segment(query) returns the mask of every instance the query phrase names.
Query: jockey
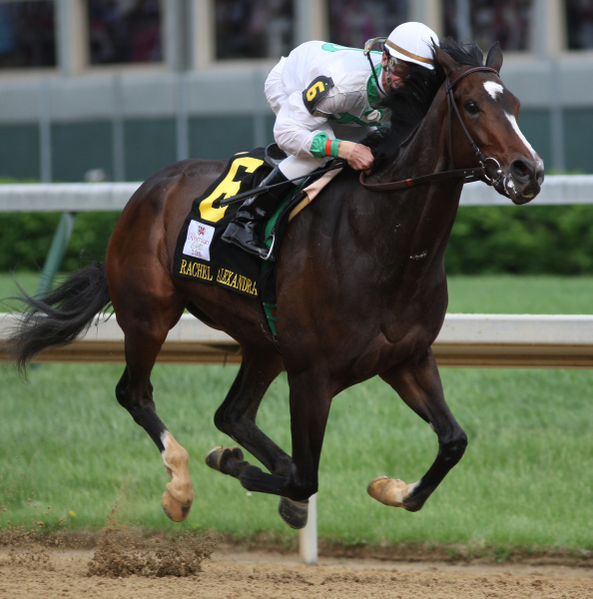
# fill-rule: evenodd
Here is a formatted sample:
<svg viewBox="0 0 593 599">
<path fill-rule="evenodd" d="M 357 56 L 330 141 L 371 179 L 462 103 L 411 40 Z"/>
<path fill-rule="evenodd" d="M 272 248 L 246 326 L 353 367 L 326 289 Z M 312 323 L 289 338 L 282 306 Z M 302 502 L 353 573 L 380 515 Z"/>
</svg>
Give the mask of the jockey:
<svg viewBox="0 0 593 599">
<path fill-rule="evenodd" d="M 264 259 L 268 256 L 268 248 L 259 239 L 258 228 L 286 196 L 293 186 L 288 180 L 306 176 L 333 158 L 342 158 L 353 170 L 367 170 L 372 167 L 374 159 L 370 149 L 358 142 L 377 126 L 389 124 L 389 113 L 379 104 L 382 98 L 405 83 L 415 65 L 434 70 L 432 47 L 439 41 L 435 32 L 421 23 L 409 22 L 396 27 L 388 37 L 368 41 L 364 51 L 319 41 L 306 42 L 281 59 L 267 77 L 264 90 L 266 98 L 276 116 L 274 127 L 274 138 L 277 144 L 289 156 L 279 164 L 275 177 L 265 185 L 281 184 L 258 196 L 253 196 L 244 202 L 222 236 L 224 240 Z M 380 62 L 374 64 L 372 58 L 378 58 L 380 52 L 370 52 L 377 43 L 384 44 Z"/>
</svg>

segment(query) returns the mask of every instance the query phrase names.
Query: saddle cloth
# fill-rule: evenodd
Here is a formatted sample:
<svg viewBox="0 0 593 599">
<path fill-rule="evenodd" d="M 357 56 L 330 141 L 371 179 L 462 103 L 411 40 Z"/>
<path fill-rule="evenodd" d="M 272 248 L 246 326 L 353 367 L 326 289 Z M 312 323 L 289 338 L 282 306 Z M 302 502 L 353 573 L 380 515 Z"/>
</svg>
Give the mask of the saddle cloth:
<svg viewBox="0 0 593 599">
<path fill-rule="evenodd" d="M 294 216 L 315 197 L 322 187 L 338 173 L 338 169 L 330 171 L 313 182 L 307 181 L 307 188 L 303 185 L 286 199 L 271 218 L 266 227 L 266 242 L 269 246 L 274 239 L 273 251 L 274 261 L 265 262 L 235 246 L 224 242 L 221 237 L 227 226 L 241 206 L 240 202 L 216 208 L 212 203 L 221 198 L 228 198 L 257 187 L 273 168 L 266 161 L 266 148 L 258 148 L 248 153 L 239 153 L 231 158 L 221 176 L 199 197 L 195 199 L 178 237 L 173 266 L 174 275 L 221 286 L 247 296 L 259 297 L 262 303 L 275 304 L 275 266 L 282 235 L 290 218 Z"/>
</svg>

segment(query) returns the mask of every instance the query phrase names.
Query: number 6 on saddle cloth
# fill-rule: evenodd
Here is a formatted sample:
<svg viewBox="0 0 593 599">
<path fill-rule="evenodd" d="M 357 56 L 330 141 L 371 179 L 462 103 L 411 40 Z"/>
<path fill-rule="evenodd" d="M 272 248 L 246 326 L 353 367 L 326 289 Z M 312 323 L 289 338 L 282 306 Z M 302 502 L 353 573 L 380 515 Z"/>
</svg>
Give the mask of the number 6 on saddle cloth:
<svg viewBox="0 0 593 599">
<path fill-rule="evenodd" d="M 224 242 L 221 238 L 227 226 L 234 217 L 243 199 L 267 191 L 266 182 L 274 175 L 278 165 L 287 156 L 274 144 L 265 148 L 258 148 L 250 152 L 239 153 L 232 157 L 222 174 L 202 195 L 193 201 L 191 210 L 180 231 L 174 256 L 173 275 L 222 286 L 244 295 L 260 297 L 273 334 L 275 334 L 273 314 L 275 307 L 275 261 L 265 262 L 233 245 Z M 281 204 L 265 226 L 264 240 L 274 255 L 278 250 L 280 239 L 291 216 L 314 197 L 310 191 L 308 198 L 303 187 L 331 169 L 336 175 L 342 161 L 334 161 L 329 167 L 313 173 L 300 184 Z"/>
</svg>

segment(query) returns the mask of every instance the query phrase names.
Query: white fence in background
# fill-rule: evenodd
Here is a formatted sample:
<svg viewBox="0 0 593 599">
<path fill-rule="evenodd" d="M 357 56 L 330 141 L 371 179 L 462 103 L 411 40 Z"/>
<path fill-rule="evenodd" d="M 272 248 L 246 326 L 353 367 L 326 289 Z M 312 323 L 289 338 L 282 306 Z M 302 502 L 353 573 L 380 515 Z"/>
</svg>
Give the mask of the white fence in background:
<svg viewBox="0 0 593 599">
<path fill-rule="evenodd" d="M 142 183 L 102 183 L 78 183 L 14 184 L 0 185 L 0 212 L 27 212 L 48 211 L 71 212 L 98 211 L 120 211 Z M 593 175 L 559 175 L 546 177 L 541 192 L 533 202 L 526 206 L 585 204 L 593 203 Z M 499 194 L 492 188 L 479 181 L 465 185 L 461 198 L 461 206 L 499 205 L 512 206 L 512 202 Z"/>
<path fill-rule="evenodd" d="M 432 347 L 439 366 L 453 367 L 585 368 L 593 368 L 593 315 L 508 315 L 486 314 L 447 314 L 442 329 Z M 241 360 L 240 348 L 236 341 L 225 333 L 209 327 L 186 313 L 170 332 L 158 358 L 159 363 L 196 364 L 239 364 Z M 99 320 L 82 339 L 40 355 L 37 362 L 92 363 L 124 363 L 124 336 L 114 317 Z M 6 338 L 8 330 L 15 324 L 16 315 L 0 314 L 0 343 Z M 0 351 L 0 361 L 6 360 L 6 356 Z"/>
</svg>

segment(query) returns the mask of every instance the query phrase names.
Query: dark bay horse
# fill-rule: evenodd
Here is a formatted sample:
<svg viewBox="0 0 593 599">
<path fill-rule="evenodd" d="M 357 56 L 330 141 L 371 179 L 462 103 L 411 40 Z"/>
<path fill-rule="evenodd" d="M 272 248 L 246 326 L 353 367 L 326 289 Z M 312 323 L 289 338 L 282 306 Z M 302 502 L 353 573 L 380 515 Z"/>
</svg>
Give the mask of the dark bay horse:
<svg viewBox="0 0 593 599">
<path fill-rule="evenodd" d="M 227 396 L 215 415 L 215 425 L 258 459 L 269 472 L 248 463 L 238 447 L 216 448 L 207 455 L 208 466 L 237 478 L 247 490 L 280 495 L 280 515 L 295 529 L 306 525 L 307 499 L 317 491 L 319 461 L 332 399 L 344 389 L 378 374 L 437 434 L 439 447 L 435 462 L 414 485 L 383 476 L 369 483 L 369 494 L 384 504 L 417 512 L 463 454 L 468 440 L 447 406 L 431 346 L 443 324 L 448 301 L 444 257 L 466 173 L 471 171 L 519 205 L 530 201 L 539 193 L 544 166 L 517 126 L 519 103 L 498 77 L 503 57 L 497 45 L 489 51 L 485 66 L 479 48 L 447 41 L 434 51 L 438 65 L 430 79 L 414 78 L 388 101 L 393 114 L 392 129 L 368 138 L 379 165 L 366 181 L 373 185 L 412 178 L 404 190 L 361 186 L 356 173 L 346 168 L 318 197 L 289 224 L 277 261 L 277 346 L 273 340 L 258 299 L 236 294 L 218 286 L 172 276 L 172 260 L 179 232 L 192 203 L 222 172 L 225 162 L 188 159 L 162 169 L 144 183 L 125 207 L 109 242 L 105 264 L 94 263 L 76 273 L 42 301 L 24 297 L 29 308 L 7 346 L 21 368 L 41 351 L 72 341 L 89 327 L 95 316 L 111 302 L 125 337 L 126 368 L 116 388 L 117 399 L 154 440 L 171 477 L 161 502 L 167 515 L 177 522 L 187 517 L 194 495 L 187 467 L 188 456 L 156 414 L 150 375 L 166 335 L 186 309 L 212 327 L 228 332 L 242 347 L 242 366 Z M 284 368 L 288 374 L 293 456 L 288 455 L 256 426 L 256 415 L 266 389 Z M 436 175 L 415 185 L 414 178 L 425 175 Z"/>
</svg>

